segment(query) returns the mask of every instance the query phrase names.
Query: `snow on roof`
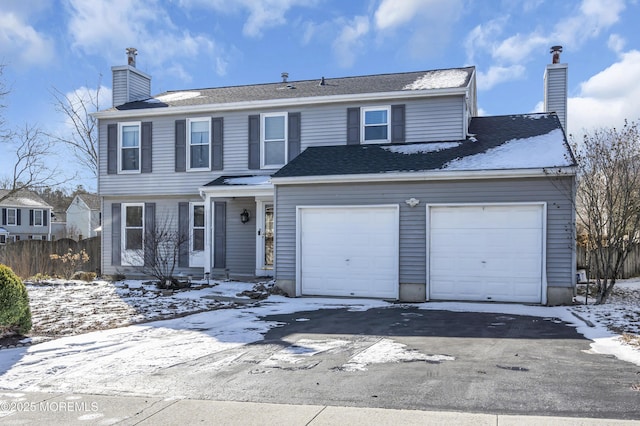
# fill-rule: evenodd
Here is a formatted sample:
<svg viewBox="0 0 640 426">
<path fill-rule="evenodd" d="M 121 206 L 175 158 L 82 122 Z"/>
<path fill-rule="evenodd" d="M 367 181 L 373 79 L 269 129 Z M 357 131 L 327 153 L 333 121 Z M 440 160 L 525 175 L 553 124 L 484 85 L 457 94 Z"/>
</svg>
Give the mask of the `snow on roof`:
<svg viewBox="0 0 640 426">
<path fill-rule="evenodd" d="M 561 129 L 555 129 L 548 133 L 528 138 L 510 140 L 499 146 L 482 153 L 456 159 L 444 165 L 441 169 L 452 170 L 476 170 L 499 169 L 512 169 L 571 166 L 572 164 L 567 148 L 564 143 L 564 136 Z"/>
<path fill-rule="evenodd" d="M 443 142 L 441 143 L 423 143 L 407 145 L 388 146 L 382 147 L 384 150 L 395 153 L 406 154 L 422 154 L 431 152 L 435 152 L 447 149 L 454 148 L 460 145 L 462 142 Z"/>
<path fill-rule="evenodd" d="M 5 228 L 1 227 L 0 228 L 0 234 L 9 234 L 9 230 L 8 232 Z"/>
<path fill-rule="evenodd" d="M 441 70 L 430 72 L 418 78 L 413 82 L 404 86 L 403 90 L 421 90 L 460 87 L 463 86 L 468 76 L 468 72 L 460 69 L 450 69 L 448 70 Z"/>
<path fill-rule="evenodd" d="M 224 184 L 229 185 L 267 185 L 271 183 L 270 176 L 266 175 L 262 175 L 260 176 L 239 177 L 235 178 L 228 178 L 224 180 Z"/>
<path fill-rule="evenodd" d="M 163 102 L 163 103 L 176 101 L 185 100 L 197 97 L 202 94 L 198 91 L 182 91 L 170 93 L 153 98 L 144 102 L 150 103 L 159 102 Z"/>
</svg>

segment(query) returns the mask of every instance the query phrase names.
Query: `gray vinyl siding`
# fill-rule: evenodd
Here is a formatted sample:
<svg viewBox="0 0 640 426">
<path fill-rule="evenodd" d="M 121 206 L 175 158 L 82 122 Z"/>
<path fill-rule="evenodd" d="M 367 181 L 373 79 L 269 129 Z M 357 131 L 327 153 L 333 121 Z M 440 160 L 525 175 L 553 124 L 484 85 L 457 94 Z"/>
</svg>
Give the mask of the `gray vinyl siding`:
<svg viewBox="0 0 640 426">
<path fill-rule="evenodd" d="M 565 131 L 567 131 L 567 119 L 566 115 L 567 109 L 567 100 L 568 80 L 567 76 L 568 70 L 566 65 L 562 64 L 550 65 L 547 67 L 544 80 L 545 90 L 544 94 L 545 98 L 546 112 L 556 112 Z"/>
<path fill-rule="evenodd" d="M 112 247 L 112 204 L 115 203 L 125 204 L 130 203 L 155 203 L 156 216 L 155 221 L 160 227 L 165 220 L 169 220 L 176 231 L 178 230 L 179 202 L 202 202 L 201 198 L 195 194 L 190 197 L 182 198 L 135 198 L 131 197 L 123 198 L 115 198 L 105 197 L 103 204 L 102 258 L 102 272 L 107 275 L 118 274 L 122 274 L 132 277 L 143 277 L 142 267 L 120 266 L 113 266 L 111 261 Z M 192 274 L 198 279 L 202 278 L 204 272 L 202 267 L 188 268 L 190 267 L 176 267 L 175 275 L 182 273 L 183 275 Z"/>
<path fill-rule="evenodd" d="M 426 204 L 451 203 L 547 202 L 547 276 L 548 286 L 569 287 L 573 286 L 573 253 L 574 249 L 573 224 L 573 210 L 570 196 L 573 183 L 572 178 L 563 178 L 561 184 L 546 178 L 524 179 L 506 179 L 462 181 L 408 182 L 384 183 L 294 185 L 276 185 L 276 280 L 295 280 L 296 255 L 295 251 L 296 237 L 296 206 L 391 204 L 400 205 L 400 283 L 426 283 Z M 404 201 L 413 197 L 420 199 L 420 204 L 412 209 Z M 557 188 L 566 187 L 566 192 Z"/>
<path fill-rule="evenodd" d="M 48 236 L 51 232 L 51 208 L 25 207 L 14 207 L 5 205 L 0 208 L 0 216 L 1 214 L 1 209 L 10 208 L 15 208 L 20 210 L 20 225 L 4 225 L 0 221 L 0 226 L 9 232 L 9 240 L 13 236 L 19 236 L 21 240 L 25 240 L 32 236 Z M 43 210 L 43 213 L 46 217 L 46 225 L 42 226 L 38 226 L 30 225 L 30 210 Z"/>
<path fill-rule="evenodd" d="M 128 102 L 127 83 L 127 69 L 121 69 L 113 71 L 112 96 L 112 101 L 114 106 L 118 106 Z"/>
<path fill-rule="evenodd" d="M 135 72 L 134 70 L 130 70 L 129 95 L 129 101 L 142 100 L 149 99 L 151 90 L 150 83 L 149 79 Z"/>
<path fill-rule="evenodd" d="M 212 113 L 208 114 L 163 116 L 152 119 L 134 117 L 134 110 L 130 119 L 120 121 L 152 121 L 152 173 L 128 174 L 107 174 L 107 126 L 119 122 L 115 120 L 101 120 L 99 126 L 100 194 L 106 196 L 139 194 L 143 195 L 178 195 L 192 192 L 198 188 L 224 174 L 273 173 L 274 170 L 248 170 L 248 115 L 285 110 L 279 109 Z M 224 121 L 223 136 L 223 170 L 213 171 L 175 172 L 175 121 L 198 116 L 222 117 Z M 463 138 L 464 98 L 451 96 L 421 100 L 391 100 L 387 104 L 405 104 L 406 129 L 406 142 L 446 140 L 458 140 Z M 379 105 L 381 103 L 363 104 L 358 105 L 344 104 L 292 107 L 285 111 L 301 113 L 301 151 L 311 146 L 346 144 L 347 129 L 346 116 L 347 107 Z"/>
<path fill-rule="evenodd" d="M 112 91 L 112 100 L 114 106 L 118 106 L 128 102 L 139 100 L 144 100 L 150 98 L 151 88 L 151 84 L 150 79 L 138 73 L 133 69 L 123 67 L 112 71 L 113 80 Z"/>
</svg>

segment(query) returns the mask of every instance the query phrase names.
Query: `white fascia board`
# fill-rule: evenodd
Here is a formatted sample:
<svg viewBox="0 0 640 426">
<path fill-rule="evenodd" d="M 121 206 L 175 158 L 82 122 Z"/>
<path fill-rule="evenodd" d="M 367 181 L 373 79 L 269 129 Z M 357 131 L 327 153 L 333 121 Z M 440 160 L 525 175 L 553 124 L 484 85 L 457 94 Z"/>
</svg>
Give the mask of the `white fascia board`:
<svg viewBox="0 0 640 426">
<path fill-rule="evenodd" d="M 400 172 L 365 174 L 316 176 L 300 177 L 271 177 L 272 184 L 279 185 L 312 184 L 331 183 L 353 183 L 378 182 L 423 181 L 461 180 L 484 179 L 495 179 L 541 177 L 558 177 L 575 175 L 575 167 L 565 167 L 563 168 L 534 169 L 492 170 L 464 171 L 452 171 L 440 170 L 420 172 Z"/>
<path fill-rule="evenodd" d="M 201 197 L 245 197 L 268 196 L 273 196 L 274 192 L 274 188 L 272 184 L 268 185 L 253 186 L 249 185 L 240 185 L 216 186 L 202 187 L 198 189 Z"/>
<path fill-rule="evenodd" d="M 390 92 L 308 97 L 236 102 L 195 105 L 175 107 L 157 108 L 116 111 L 102 111 L 89 114 L 97 119 L 116 119 L 130 117 L 143 117 L 185 114 L 192 114 L 207 113 L 219 111 L 229 111 L 283 107 L 293 107 L 301 105 L 308 105 L 361 102 L 378 102 L 390 100 L 437 97 L 444 96 L 463 95 L 467 93 L 468 86 L 460 88 L 435 89 L 423 90 L 407 90 Z"/>
</svg>

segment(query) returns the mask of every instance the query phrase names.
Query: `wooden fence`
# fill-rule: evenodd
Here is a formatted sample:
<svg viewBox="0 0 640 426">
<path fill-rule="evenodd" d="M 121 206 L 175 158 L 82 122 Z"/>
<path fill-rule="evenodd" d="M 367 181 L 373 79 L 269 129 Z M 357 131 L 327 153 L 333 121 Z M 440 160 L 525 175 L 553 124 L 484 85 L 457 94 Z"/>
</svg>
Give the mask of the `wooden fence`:
<svg viewBox="0 0 640 426">
<path fill-rule="evenodd" d="M 634 245 L 631 250 L 627 258 L 623 264 L 620 274 L 617 278 L 622 279 L 636 277 L 640 276 L 640 245 Z M 589 264 L 587 261 L 587 251 L 585 247 L 579 246 L 577 247 L 576 258 L 578 268 L 586 268 Z"/>
<path fill-rule="evenodd" d="M 60 239 L 55 241 L 23 240 L 0 246 L 0 262 L 12 268 L 17 275 L 24 279 L 31 277 L 39 273 L 52 276 L 59 275 L 57 268 L 57 263 L 50 258 L 51 254 L 64 255 L 70 249 L 76 252 L 83 250 L 88 254 L 89 259 L 85 264 L 79 265 L 78 269 L 87 272 L 96 272 L 100 267 L 100 237 L 94 237 L 78 241 L 67 239 Z"/>
</svg>

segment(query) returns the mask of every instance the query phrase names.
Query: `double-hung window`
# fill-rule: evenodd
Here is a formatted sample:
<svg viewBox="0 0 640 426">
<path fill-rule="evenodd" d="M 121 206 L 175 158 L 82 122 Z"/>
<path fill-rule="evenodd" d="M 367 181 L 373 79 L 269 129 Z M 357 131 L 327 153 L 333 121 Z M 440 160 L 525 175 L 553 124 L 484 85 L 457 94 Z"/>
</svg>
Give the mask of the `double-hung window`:
<svg viewBox="0 0 640 426">
<path fill-rule="evenodd" d="M 262 146 L 261 153 L 261 162 L 263 168 L 277 168 L 286 164 L 287 154 L 287 113 L 269 113 L 267 114 L 262 114 L 261 139 Z"/>
<path fill-rule="evenodd" d="M 119 123 L 118 127 L 119 135 L 119 170 L 122 172 L 140 172 L 141 122 L 132 122 L 130 123 Z"/>
<path fill-rule="evenodd" d="M 377 107 L 368 107 L 362 108 L 362 117 L 361 121 L 362 125 L 362 129 L 361 133 L 362 137 L 362 143 L 382 143 L 390 141 L 390 117 L 391 115 L 390 106 L 379 106 Z"/>
<path fill-rule="evenodd" d="M 33 213 L 33 225 L 36 226 L 44 226 L 43 218 L 43 214 L 44 214 L 43 210 L 34 210 Z"/>
<path fill-rule="evenodd" d="M 16 226 L 17 224 L 17 209 L 15 208 L 7 208 L 6 211 L 6 224 Z"/>
<path fill-rule="evenodd" d="M 188 162 L 189 170 L 209 170 L 210 168 L 211 122 L 211 118 L 197 118 L 188 120 Z"/>
<path fill-rule="evenodd" d="M 144 251 L 144 204 L 122 204 L 122 216 L 124 219 L 122 222 L 122 242 L 123 264 L 134 266 L 142 266 L 144 259 L 143 255 Z"/>
</svg>

